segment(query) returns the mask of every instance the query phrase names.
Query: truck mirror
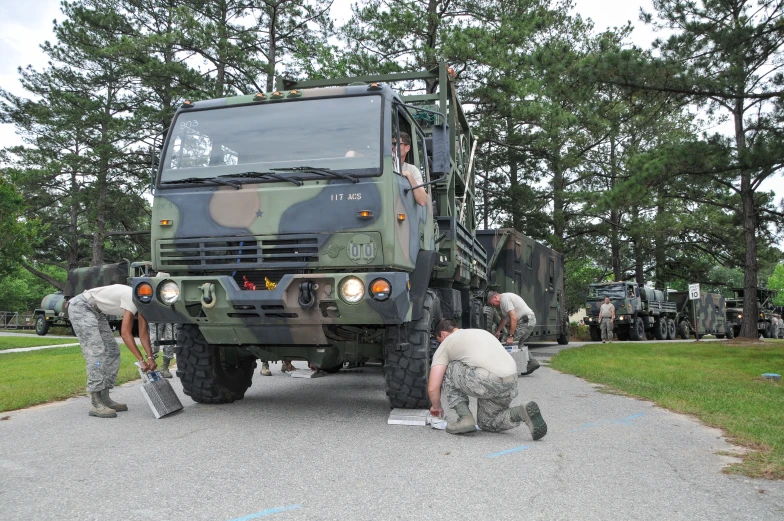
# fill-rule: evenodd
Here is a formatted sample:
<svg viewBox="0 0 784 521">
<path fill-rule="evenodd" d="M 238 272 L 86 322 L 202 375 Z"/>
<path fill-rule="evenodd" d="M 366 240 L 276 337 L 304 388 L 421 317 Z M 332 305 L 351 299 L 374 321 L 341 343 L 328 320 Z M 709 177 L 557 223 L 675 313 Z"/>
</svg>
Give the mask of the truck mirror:
<svg viewBox="0 0 784 521">
<path fill-rule="evenodd" d="M 434 125 L 432 128 L 432 172 L 440 176 L 448 174 L 451 170 L 449 131 L 448 125 L 444 124 L 442 125 Z"/>
</svg>

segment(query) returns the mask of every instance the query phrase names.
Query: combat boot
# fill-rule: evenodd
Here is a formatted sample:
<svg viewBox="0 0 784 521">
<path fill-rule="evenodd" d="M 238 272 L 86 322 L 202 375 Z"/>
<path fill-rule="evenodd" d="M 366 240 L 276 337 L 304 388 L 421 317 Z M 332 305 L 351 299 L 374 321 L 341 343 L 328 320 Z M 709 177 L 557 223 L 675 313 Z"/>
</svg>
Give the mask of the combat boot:
<svg viewBox="0 0 784 521">
<path fill-rule="evenodd" d="M 272 374 L 269 366 L 269 362 L 266 361 L 262 363 L 261 375 L 266 376 L 271 376 Z"/>
<path fill-rule="evenodd" d="M 91 400 L 91 406 L 89 412 L 89 416 L 93 416 L 103 418 L 113 418 L 117 416 L 117 414 L 115 410 L 108 407 L 104 404 L 101 398 L 101 392 L 90 392 Z"/>
<path fill-rule="evenodd" d="M 541 415 L 540 409 L 535 402 L 532 401 L 520 406 L 520 415 L 528 427 L 530 431 L 534 441 L 541 439 L 547 432 L 547 426 Z"/>
<path fill-rule="evenodd" d="M 110 409 L 119 412 L 123 412 L 129 410 L 126 404 L 119 403 L 112 400 L 109 394 L 109 389 L 105 389 L 100 392 L 100 398 L 103 404 Z"/>
<path fill-rule="evenodd" d="M 540 367 L 540 363 L 535 359 L 531 356 L 528 362 L 525 375 L 529 375 L 533 372 Z"/>
<path fill-rule="evenodd" d="M 169 369 L 169 364 L 170 366 L 171 359 L 164 357 L 163 360 L 163 364 L 160 371 L 161 375 L 165 378 L 172 378 L 172 374 Z"/>
<path fill-rule="evenodd" d="M 461 417 L 455 422 L 448 422 L 445 431 L 451 434 L 458 434 L 476 432 L 476 423 L 473 416 L 470 412 L 466 415 Z"/>
</svg>

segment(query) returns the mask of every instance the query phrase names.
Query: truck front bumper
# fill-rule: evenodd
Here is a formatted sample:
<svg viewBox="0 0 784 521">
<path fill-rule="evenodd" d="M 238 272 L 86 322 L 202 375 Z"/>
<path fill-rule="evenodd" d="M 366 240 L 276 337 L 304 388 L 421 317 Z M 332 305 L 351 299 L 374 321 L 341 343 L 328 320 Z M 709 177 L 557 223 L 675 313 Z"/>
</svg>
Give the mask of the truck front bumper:
<svg viewBox="0 0 784 521">
<path fill-rule="evenodd" d="M 241 289 L 233 278 L 229 275 L 155 278 L 142 277 L 132 279 L 133 299 L 138 309 L 148 322 L 158 323 L 197 324 L 207 342 L 221 344 L 287 345 L 325 345 L 329 343 L 324 332 L 324 326 L 335 325 L 399 325 L 411 319 L 411 308 L 409 274 L 405 272 L 339 273 L 286 274 L 275 284 L 271 283 L 262 289 Z M 357 279 L 365 290 L 356 303 L 348 302 L 341 290 L 349 279 L 353 279 L 353 288 L 356 293 Z M 172 282 L 179 288 L 179 297 L 169 305 L 163 302 L 160 290 L 165 283 L 170 287 Z M 391 288 L 388 295 L 373 296 L 370 292 L 371 284 L 378 279 L 385 279 Z M 140 298 L 140 287 L 148 284 L 152 287 L 152 296 Z"/>
</svg>

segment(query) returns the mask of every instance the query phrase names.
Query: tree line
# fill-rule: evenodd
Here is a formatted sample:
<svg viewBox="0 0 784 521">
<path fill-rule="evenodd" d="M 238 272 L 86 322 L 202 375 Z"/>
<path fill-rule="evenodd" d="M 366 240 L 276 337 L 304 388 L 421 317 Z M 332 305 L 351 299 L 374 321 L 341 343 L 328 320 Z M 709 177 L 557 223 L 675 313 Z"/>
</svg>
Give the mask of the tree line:
<svg viewBox="0 0 784 521">
<path fill-rule="evenodd" d="M 476 157 L 479 222 L 484 227 L 512 227 L 565 253 L 569 311 L 580 308 L 588 282 L 630 279 L 680 289 L 690 282 L 702 282 L 707 288 L 746 287 L 744 335 L 756 333 L 755 287 L 765 284 L 783 255 L 777 245 L 784 229 L 784 203 L 759 187 L 766 179 L 781 176 L 783 160 L 784 79 L 781 46 L 784 36 L 782 0 L 654 0 L 652 13 L 641 13 L 641 20 L 667 34 L 644 49 L 630 44 L 632 25 L 601 31 L 576 14 L 572 0 L 364 0 L 353 5 L 349 19 L 338 23 L 332 0 L 82 0 L 62 2 L 63 21 L 54 24 L 54 40 L 41 45 L 50 62 L 43 69 L 19 68 L 22 97 L 0 88 L 0 121 L 13 123 L 24 144 L 3 149 L 1 271 L 19 280 L 23 269 L 61 289 L 66 269 L 121 260 L 149 258 L 149 220 L 150 150 L 160 142 L 177 107 L 186 99 L 205 99 L 273 90 L 275 78 L 313 79 L 430 69 L 443 60 L 450 65 L 479 143 Z M 406 92 L 436 89 L 437 85 L 397 85 Z"/>
</svg>

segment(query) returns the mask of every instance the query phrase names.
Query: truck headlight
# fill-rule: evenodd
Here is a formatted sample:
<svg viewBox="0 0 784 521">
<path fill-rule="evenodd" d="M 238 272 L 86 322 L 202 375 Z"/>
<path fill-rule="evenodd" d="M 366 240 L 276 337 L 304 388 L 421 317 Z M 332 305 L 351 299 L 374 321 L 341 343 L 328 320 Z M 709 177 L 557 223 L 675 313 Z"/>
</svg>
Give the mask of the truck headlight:
<svg viewBox="0 0 784 521">
<path fill-rule="evenodd" d="M 374 280 L 371 284 L 370 289 L 370 293 L 375 300 L 380 301 L 386 301 L 390 297 L 391 293 L 391 285 L 386 279 L 380 278 Z"/>
<path fill-rule="evenodd" d="M 363 298 L 365 290 L 364 283 L 359 278 L 352 276 L 343 279 L 340 284 L 340 294 L 344 301 L 351 304 L 357 303 Z"/>
<path fill-rule="evenodd" d="M 175 303 L 178 299 L 180 294 L 180 289 L 178 285 L 173 281 L 166 281 L 159 286 L 158 291 L 158 295 L 161 302 L 166 305 L 170 305 Z"/>
<path fill-rule="evenodd" d="M 736 317 L 739 319 L 742 319 L 742 314 L 740 314 Z"/>
</svg>

